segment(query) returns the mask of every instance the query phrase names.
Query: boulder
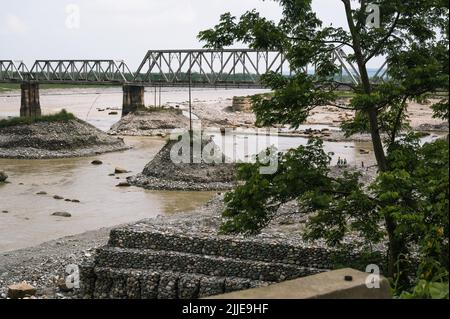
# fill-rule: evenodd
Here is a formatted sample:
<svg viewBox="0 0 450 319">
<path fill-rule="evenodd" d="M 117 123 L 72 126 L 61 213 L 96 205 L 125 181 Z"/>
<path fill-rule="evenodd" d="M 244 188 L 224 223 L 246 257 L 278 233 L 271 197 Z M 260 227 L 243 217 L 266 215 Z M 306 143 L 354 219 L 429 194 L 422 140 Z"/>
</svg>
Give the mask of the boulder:
<svg viewBox="0 0 450 319">
<path fill-rule="evenodd" d="M 131 185 L 130 183 L 126 182 L 122 182 L 117 185 L 115 186 L 118 187 L 130 187 Z"/>
<path fill-rule="evenodd" d="M 125 169 L 120 167 L 116 167 L 115 170 L 115 174 L 124 174 L 129 173 L 129 171 Z"/>
<path fill-rule="evenodd" d="M 370 154 L 370 151 L 369 150 L 361 149 L 360 148 L 359 153 L 363 155 Z"/>
<path fill-rule="evenodd" d="M 5 182 L 8 177 L 8 176 L 5 172 L 1 171 L 0 172 L 0 183 Z"/>
<path fill-rule="evenodd" d="M 52 216 L 63 217 L 64 217 L 68 218 L 72 216 L 70 213 L 66 212 L 56 212 L 52 214 Z"/>
<path fill-rule="evenodd" d="M 90 163 L 93 165 L 101 165 L 104 163 L 102 161 L 98 160 L 94 160 Z"/>
<path fill-rule="evenodd" d="M 29 284 L 25 282 L 24 282 L 17 284 L 8 286 L 8 295 L 7 293 L 8 298 L 15 299 L 20 299 L 29 296 L 34 296 L 36 293 L 36 288 Z"/>
</svg>

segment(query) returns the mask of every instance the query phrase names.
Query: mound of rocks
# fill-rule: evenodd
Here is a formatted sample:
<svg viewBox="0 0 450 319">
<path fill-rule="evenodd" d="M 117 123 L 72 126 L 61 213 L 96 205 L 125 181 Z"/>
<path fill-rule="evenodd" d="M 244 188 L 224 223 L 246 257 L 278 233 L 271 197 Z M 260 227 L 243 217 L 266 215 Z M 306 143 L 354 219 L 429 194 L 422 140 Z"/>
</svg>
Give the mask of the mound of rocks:
<svg viewBox="0 0 450 319">
<path fill-rule="evenodd" d="M 175 129 L 185 129 L 189 127 L 189 119 L 185 116 L 183 114 L 181 110 L 174 108 L 151 108 L 146 110 L 137 111 L 129 114 L 124 117 L 118 122 L 112 126 L 109 132 L 110 135 L 142 136 L 153 136 L 170 134 Z"/>
<path fill-rule="evenodd" d="M 91 125 L 79 119 L 67 120 L 69 121 L 39 122 L 31 124 L 23 124 L 0 128 L 0 158 L 40 159 L 49 158 L 59 158 L 72 157 L 91 156 L 103 153 L 124 150 L 130 148 L 125 145 L 123 139 L 112 137 Z"/>
<path fill-rule="evenodd" d="M 187 161 L 180 162 L 176 163 L 172 158 L 174 154 L 173 148 L 178 150 L 179 142 L 171 140 L 164 146 L 151 162 L 146 165 L 142 173 L 128 178 L 128 182 L 133 185 L 151 189 L 180 190 L 224 190 L 232 188 L 236 182 L 236 165 L 228 161 L 217 146 L 212 140 L 202 139 L 201 144 L 202 153 L 206 153 L 205 149 L 212 150 L 210 154 L 214 154 L 214 158 L 219 160 L 212 162 L 202 156 L 193 158 L 192 154 L 195 154 L 195 147 L 191 155 L 187 155 L 188 157 Z"/>
</svg>

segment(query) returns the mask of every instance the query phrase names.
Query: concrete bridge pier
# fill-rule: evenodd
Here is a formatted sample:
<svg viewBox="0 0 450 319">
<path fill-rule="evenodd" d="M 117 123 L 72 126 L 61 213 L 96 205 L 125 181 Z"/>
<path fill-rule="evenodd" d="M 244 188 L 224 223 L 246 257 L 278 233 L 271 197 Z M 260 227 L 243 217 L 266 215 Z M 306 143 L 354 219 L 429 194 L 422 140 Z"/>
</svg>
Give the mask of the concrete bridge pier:
<svg viewBox="0 0 450 319">
<path fill-rule="evenodd" d="M 136 111 L 136 110 L 145 106 L 144 99 L 144 87 L 140 86 L 124 84 L 123 87 L 123 102 L 122 117 L 132 112 Z"/>
<path fill-rule="evenodd" d="M 39 83 L 23 82 L 21 85 L 21 98 L 20 117 L 36 117 L 41 115 L 41 111 L 39 93 Z"/>
</svg>

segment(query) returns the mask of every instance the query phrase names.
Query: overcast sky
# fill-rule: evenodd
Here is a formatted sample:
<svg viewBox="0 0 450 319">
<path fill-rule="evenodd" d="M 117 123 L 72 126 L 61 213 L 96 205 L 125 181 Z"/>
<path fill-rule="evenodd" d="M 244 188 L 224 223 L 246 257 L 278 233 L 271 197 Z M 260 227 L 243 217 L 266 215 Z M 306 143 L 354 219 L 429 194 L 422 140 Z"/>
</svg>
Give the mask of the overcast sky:
<svg viewBox="0 0 450 319">
<path fill-rule="evenodd" d="M 195 38 L 198 32 L 217 24 L 220 14 L 228 11 L 235 15 L 239 15 L 250 9 L 255 8 L 265 16 L 274 20 L 279 19 L 281 11 L 277 3 L 271 1 L 251 0 L 70 0 L 17 0 L 13 1 L 2 1 L 0 5 L 0 59 L 24 60 L 30 66 L 35 59 L 124 59 L 133 71 L 140 62 L 148 49 L 200 48 L 202 44 Z M 344 20 L 341 0 L 314 0 L 315 8 L 324 22 L 343 26 Z M 76 11 L 79 7 L 79 25 L 77 24 Z"/>
</svg>

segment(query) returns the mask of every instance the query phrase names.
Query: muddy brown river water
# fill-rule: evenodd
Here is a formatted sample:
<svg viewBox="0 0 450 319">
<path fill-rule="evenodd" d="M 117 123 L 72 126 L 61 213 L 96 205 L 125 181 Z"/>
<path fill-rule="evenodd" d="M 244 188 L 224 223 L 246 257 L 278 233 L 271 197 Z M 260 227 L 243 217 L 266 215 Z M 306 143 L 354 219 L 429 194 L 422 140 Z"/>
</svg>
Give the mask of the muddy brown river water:
<svg viewBox="0 0 450 319">
<path fill-rule="evenodd" d="M 0 170 L 6 171 L 9 176 L 9 184 L 0 185 L 0 252 L 33 246 L 56 238 L 166 214 L 172 214 L 195 208 L 205 203 L 215 192 L 179 192 L 151 191 L 133 187 L 118 189 L 117 184 L 128 176 L 140 172 L 166 142 L 161 138 L 139 137 L 126 137 L 125 142 L 134 148 L 127 151 L 100 155 L 95 157 L 51 160 L 16 160 L 0 159 Z M 119 120 L 120 115 L 108 115 L 108 112 L 98 112 L 96 108 L 105 108 L 120 109 L 122 101 L 121 88 L 96 88 L 90 89 L 46 90 L 41 92 L 41 102 L 43 113 L 52 113 L 64 108 L 106 132 L 113 123 Z M 359 149 L 371 150 L 371 143 L 338 142 L 340 143 L 325 142 L 325 147 L 328 152 L 333 152 L 333 161 L 337 161 L 337 157 L 346 158 L 350 165 L 359 165 L 363 161 L 368 165 L 373 163 L 372 155 L 361 154 Z M 231 98 L 236 95 L 247 95 L 262 91 L 250 90 L 196 90 L 193 97 L 204 103 L 217 103 Z M 20 92 L 13 91 L 0 94 L 0 118 L 18 115 L 20 103 Z M 186 102 L 187 92 L 182 89 L 174 90 L 166 89 L 163 93 L 163 104 L 182 104 Z M 306 139 L 298 137 L 279 137 L 278 143 L 279 149 L 284 150 L 306 143 Z M 224 145 L 232 146 L 240 143 L 257 144 L 256 136 L 241 136 L 234 140 L 225 141 Z M 119 176 L 109 176 L 117 165 L 132 172 Z M 80 204 L 53 199 L 54 195 L 79 200 Z M 51 216 L 55 212 L 68 212 L 73 216 L 69 218 Z M 153 91 L 149 90 L 146 94 L 146 100 L 151 104 L 154 99 Z M 104 164 L 97 167 L 91 164 L 93 159 L 100 159 Z M 48 195 L 36 195 L 45 191 Z"/>
<path fill-rule="evenodd" d="M 163 139 L 132 137 L 125 140 L 135 148 L 128 151 L 101 155 L 94 158 L 103 161 L 104 165 L 96 166 L 91 164 L 92 158 L 84 158 L 49 160 L 10 160 L 0 159 L 0 167 L 8 173 L 10 184 L 0 185 L 0 251 L 6 251 L 35 245 L 50 240 L 87 231 L 153 217 L 162 214 L 170 214 L 194 208 L 204 203 L 212 196 L 212 192 L 193 193 L 185 192 L 149 191 L 134 187 L 120 188 L 115 186 L 127 176 L 140 172 L 147 162 L 157 153 L 164 143 Z M 121 176 L 119 180 L 109 174 L 114 172 L 116 166 L 124 167 L 132 172 Z M 53 199 L 54 195 L 79 200 L 80 204 Z M 69 218 L 51 216 L 55 212 L 68 212 L 73 216 Z M 38 192 L 46 192 L 48 195 L 37 195 Z"/>
<path fill-rule="evenodd" d="M 164 214 L 171 214 L 195 208 L 205 203 L 215 193 L 211 192 L 177 192 L 151 191 L 133 187 L 127 188 L 117 188 L 117 184 L 128 176 L 140 172 L 166 142 L 162 138 L 151 138 L 127 137 L 124 141 L 134 148 L 127 151 L 106 154 L 94 157 L 104 162 L 102 166 L 94 166 L 89 163 L 95 158 L 81 158 L 50 160 L 16 160 L 0 159 L 0 168 L 9 174 L 9 184 L 0 185 L 0 252 L 34 246 L 46 241 L 95 229 L 112 226 Z M 108 112 L 98 112 L 95 108 L 107 108 L 116 109 L 121 107 L 122 99 L 121 88 L 90 88 L 86 89 L 41 90 L 42 110 L 44 114 L 56 112 L 64 108 L 101 129 L 107 131 L 109 127 L 120 119 L 120 115 L 108 115 Z M 0 94 L 0 118 L 18 115 L 20 106 L 20 91 L 12 91 Z M 213 101 L 232 97 L 237 94 L 243 95 L 246 90 L 222 91 L 198 90 L 196 98 Z M 186 101 L 186 90 L 170 90 L 170 93 L 164 91 L 162 103 L 180 104 Z M 110 176 L 116 166 L 124 167 L 131 172 L 122 176 L 120 180 Z M 80 204 L 53 199 L 54 195 L 79 200 Z M 73 216 L 69 218 L 50 216 L 55 212 L 68 212 Z M 147 91 L 145 97 L 150 105 L 154 100 L 154 91 Z M 35 195 L 43 191 L 48 195 Z"/>
</svg>

